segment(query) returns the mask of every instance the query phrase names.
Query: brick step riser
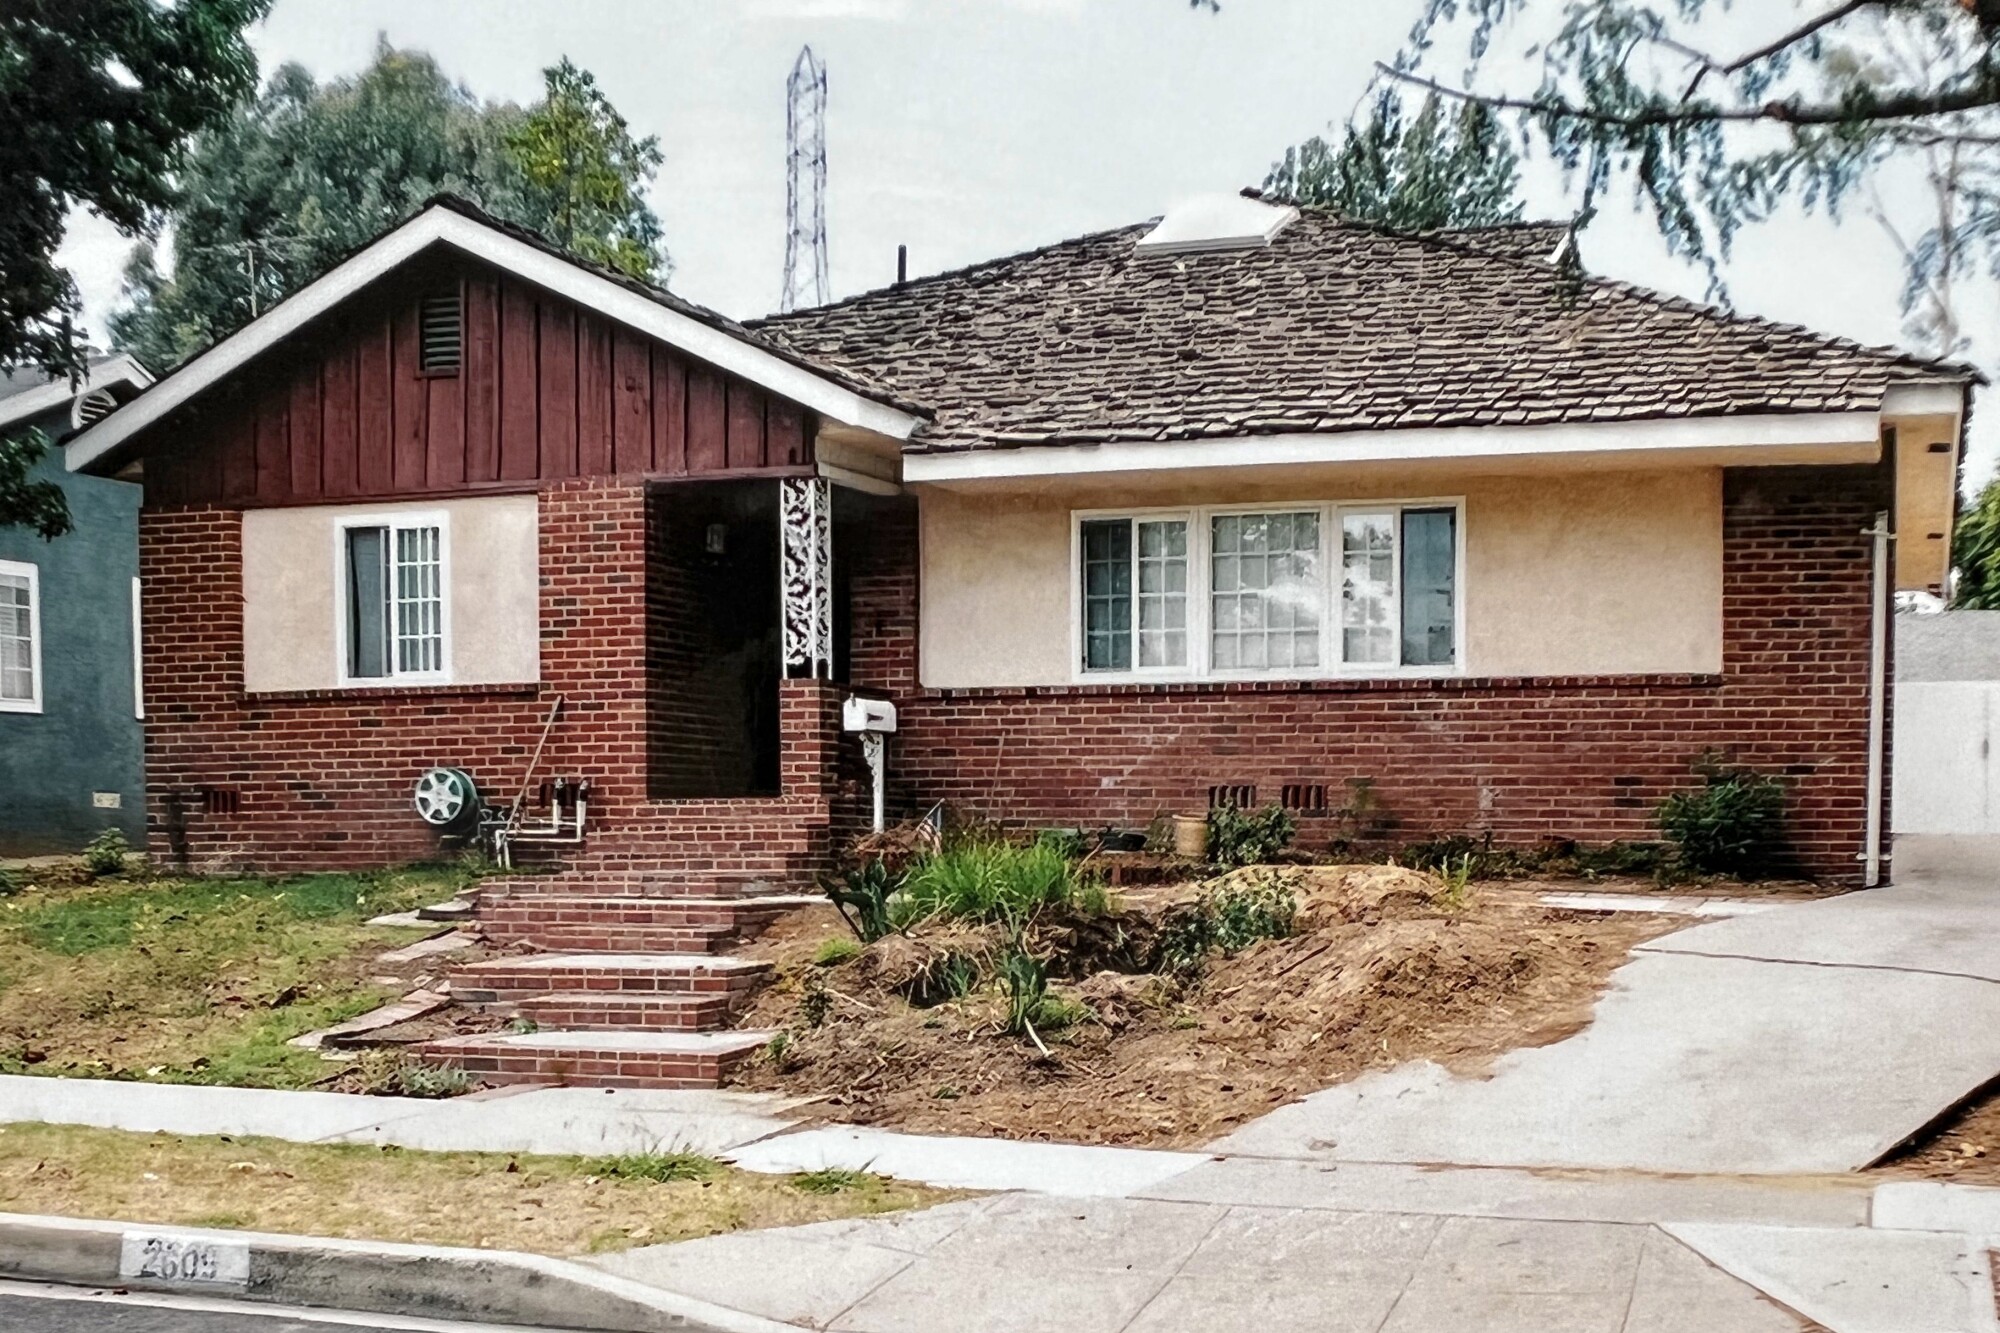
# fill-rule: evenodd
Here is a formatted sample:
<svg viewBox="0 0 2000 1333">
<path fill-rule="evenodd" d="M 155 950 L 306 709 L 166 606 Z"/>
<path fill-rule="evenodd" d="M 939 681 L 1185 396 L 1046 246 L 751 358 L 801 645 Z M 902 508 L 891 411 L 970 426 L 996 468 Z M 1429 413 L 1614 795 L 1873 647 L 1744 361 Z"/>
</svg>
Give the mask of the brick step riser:
<svg viewBox="0 0 2000 1333">
<path fill-rule="evenodd" d="M 731 880 L 697 877 L 670 877 L 654 878 L 566 874 L 546 877 L 513 877 L 480 885 L 481 899 L 519 901 L 539 897 L 569 897 L 614 898 L 669 902 L 682 899 L 730 898 L 753 899 L 758 897 L 815 893 L 816 883 L 793 876 Z"/>
<path fill-rule="evenodd" d="M 762 929 L 792 906 L 756 906 L 752 900 L 713 903 L 668 899 L 627 901 L 550 896 L 510 897 L 481 903 L 475 917 L 488 934 L 524 926 L 567 928 L 578 926 L 614 928 L 649 927 L 734 934 Z"/>
<path fill-rule="evenodd" d="M 609 1004 L 602 1006 L 576 1004 L 544 1003 L 528 1000 L 518 1006 L 520 1016 L 534 1021 L 541 1029 L 571 1031 L 644 1031 L 705 1032 L 722 1030 L 734 1013 L 728 1002 L 701 1005 Z"/>
<path fill-rule="evenodd" d="M 753 1051 L 721 1056 L 664 1056 L 620 1055 L 615 1058 L 594 1058 L 553 1053 L 496 1053 L 422 1052 L 429 1063 L 452 1065 L 485 1082 L 502 1084 L 525 1082 L 566 1084 L 570 1086 L 675 1089 L 711 1089 L 719 1087 L 724 1074 Z"/>
<path fill-rule="evenodd" d="M 623 927 L 530 923 L 499 929 L 482 923 L 482 931 L 490 943 L 503 945 L 525 943 L 547 952 L 574 953 L 578 952 L 716 954 L 740 942 L 726 931 L 644 926 Z"/>
<path fill-rule="evenodd" d="M 764 974 L 709 975 L 680 973 L 640 973 L 607 975 L 580 970 L 555 971 L 539 969 L 517 973 L 497 972 L 453 979 L 453 997 L 470 1004 L 515 1002 L 555 992 L 586 992 L 610 995 L 691 994 L 729 997 L 732 1003 L 745 998 L 761 984 Z"/>
</svg>

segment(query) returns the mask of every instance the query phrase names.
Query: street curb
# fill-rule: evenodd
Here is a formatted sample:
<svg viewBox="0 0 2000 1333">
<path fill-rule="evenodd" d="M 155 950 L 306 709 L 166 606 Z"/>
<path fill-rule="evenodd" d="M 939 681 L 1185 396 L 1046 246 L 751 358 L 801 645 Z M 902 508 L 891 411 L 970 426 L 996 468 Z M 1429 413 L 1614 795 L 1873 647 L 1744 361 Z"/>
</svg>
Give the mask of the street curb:
<svg viewBox="0 0 2000 1333">
<path fill-rule="evenodd" d="M 525 1253 L 177 1227 L 0 1213 L 0 1277 L 90 1287 L 169 1292 L 355 1311 L 617 1333 L 798 1333 L 795 1327 L 703 1302 L 569 1261 Z M 222 1255 L 225 1275 L 211 1281 L 140 1276 L 132 1258 L 145 1241 L 163 1239 Z"/>
</svg>

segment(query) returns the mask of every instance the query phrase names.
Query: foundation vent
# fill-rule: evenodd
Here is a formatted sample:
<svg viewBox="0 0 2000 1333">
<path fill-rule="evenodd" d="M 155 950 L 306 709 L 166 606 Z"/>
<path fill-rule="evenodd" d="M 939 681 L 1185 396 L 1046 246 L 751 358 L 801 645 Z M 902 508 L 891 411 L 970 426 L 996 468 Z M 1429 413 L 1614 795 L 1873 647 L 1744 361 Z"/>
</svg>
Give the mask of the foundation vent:
<svg viewBox="0 0 2000 1333">
<path fill-rule="evenodd" d="M 1328 808 L 1326 784 L 1322 783 L 1285 783 L 1281 789 L 1281 805 L 1288 811 L 1302 815 L 1324 815 Z"/>
<path fill-rule="evenodd" d="M 1232 807 L 1245 810 L 1255 808 L 1257 801 L 1257 787 L 1253 784 L 1211 785 L 1208 790 L 1210 809 Z"/>
</svg>

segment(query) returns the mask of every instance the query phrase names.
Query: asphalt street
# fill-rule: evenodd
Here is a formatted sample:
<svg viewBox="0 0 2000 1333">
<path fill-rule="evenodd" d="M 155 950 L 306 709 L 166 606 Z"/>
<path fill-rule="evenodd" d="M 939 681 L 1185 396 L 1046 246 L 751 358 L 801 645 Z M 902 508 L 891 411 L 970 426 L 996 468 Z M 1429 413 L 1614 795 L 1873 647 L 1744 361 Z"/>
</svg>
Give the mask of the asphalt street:
<svg viewBox="0 0 2000 1333">
<path fill-rule="evenodd" d="M 7 1333 L 384 1333 L 502 1333 L 495 1326 L 449 1323 L 423 1319 L 288 1308 L 268 1308 L 233 1302 L 161 1296 L 109 1293 L 0 1282 L 0 1331 Z M 535 1333 L 515 1327 L 505 1333 Z"/>
</svg>

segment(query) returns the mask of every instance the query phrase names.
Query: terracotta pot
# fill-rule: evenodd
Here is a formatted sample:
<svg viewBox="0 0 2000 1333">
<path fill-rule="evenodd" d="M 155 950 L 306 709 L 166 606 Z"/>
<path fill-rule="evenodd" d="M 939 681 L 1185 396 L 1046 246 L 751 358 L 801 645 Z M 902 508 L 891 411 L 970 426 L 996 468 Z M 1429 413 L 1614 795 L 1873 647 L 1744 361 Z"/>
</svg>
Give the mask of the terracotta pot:
<svg viewBox="0 0 2000 1333">
<path fill-rule="evenodd" d="M 1205 816 L 1176 815 L 1172 817 L 1173 849 L 1176 855 L 1186 860 L 1199 861 L 1206 859 L 1208 843 L 1208 828 Z"/>
</svg>

